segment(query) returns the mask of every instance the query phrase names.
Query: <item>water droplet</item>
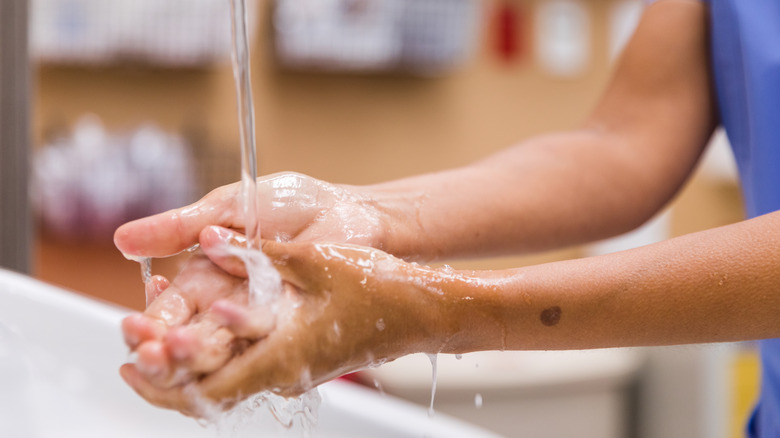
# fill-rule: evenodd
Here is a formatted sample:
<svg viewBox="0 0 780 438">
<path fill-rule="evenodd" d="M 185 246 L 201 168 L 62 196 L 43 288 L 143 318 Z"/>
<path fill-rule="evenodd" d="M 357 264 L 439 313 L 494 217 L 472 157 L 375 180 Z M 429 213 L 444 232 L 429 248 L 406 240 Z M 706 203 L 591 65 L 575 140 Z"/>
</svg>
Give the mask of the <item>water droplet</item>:
<svg viewBox="0 0 780 438">
<path fill-rule="evenodd" d="M 476 408 L 478 409 L 482 408 L 483 404 L 483 398 L 481 394 L 480 393 L 476 393 L 475 396 L 474 403 Z"/>
<path fill-rule="evenodd" d="M 385 323 L 382 318 L 381 318 L 376 321 L 376 328 L 378 331 L 382 331 L 386 328 Z"/>
<path fill-rule="evenodd" d="M 463 355 L 461 354 L 455 354 L 455 359 L 457 360 L 461 360 L 463 357 Z"/>
<path fill-rule="evenodd" d="M 386 394 L 380 382 L 376 379 L 373 380 L 374 387 L 378 390 L 381 395 L 386 396 Z"/>
</svg>

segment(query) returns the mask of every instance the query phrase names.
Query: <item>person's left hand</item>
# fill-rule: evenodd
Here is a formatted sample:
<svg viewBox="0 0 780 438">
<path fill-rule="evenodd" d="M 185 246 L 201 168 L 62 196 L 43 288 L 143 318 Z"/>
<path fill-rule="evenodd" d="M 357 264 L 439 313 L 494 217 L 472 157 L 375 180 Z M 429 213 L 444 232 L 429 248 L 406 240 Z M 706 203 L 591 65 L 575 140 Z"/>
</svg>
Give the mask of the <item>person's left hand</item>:
<svg viewBox="0 0 780 438">
<path fill-rule="evenodd" d="M 194 393 L 224 406 L 262 391 L 270 391 L 285 396 L 295 396 L 340 375 L 410 353 L 438 351 L 441 347 L 441 291 L 434 287 L 437 271 L 402 261 L 378 250 L 347 245 L 303 243 L 285 244 L 265 241 L 262 249 L 272 260 L 285 281 L 284 294 L 275 304 L 275 316 L 267 315 L 267 308 L 246 307 L 247 286 L 240 278 L 215 271 L 216 267 L 203 265 L 208 261 L 196 260 L 192 271 L 185 269 L 183 283 L 178 280 L 157 299 L 146 315 L 162 316 L 160 309 L 180 300 L 187 310 L 173 322 L 176 326 L 139 340 L 131 337 L 127 342 L 139 352 L 138 364 L 125 364 L 121 370 L 122 376 L 136 391 L 153 404 L 178 410 L 190 415 L 200 415 Z M 211 292 L 205 294 L 198 280 L 222 278 L 217 284 L 210 285 Z M 132 327 L 136 323 L 129 319 L 125 325 L 125 334 L 149 332 Z M 176 355 L 180 344 L 191 346 L 182 349 L 189 354 Z M 197 303 L 190 303 L 192 292 L 198 292 Z M 181 341 L 180 331 L 187 333 L 186 342 Z M 159 367 L 149 367 L 149 363 L 159 363 Z"/>
</svg>

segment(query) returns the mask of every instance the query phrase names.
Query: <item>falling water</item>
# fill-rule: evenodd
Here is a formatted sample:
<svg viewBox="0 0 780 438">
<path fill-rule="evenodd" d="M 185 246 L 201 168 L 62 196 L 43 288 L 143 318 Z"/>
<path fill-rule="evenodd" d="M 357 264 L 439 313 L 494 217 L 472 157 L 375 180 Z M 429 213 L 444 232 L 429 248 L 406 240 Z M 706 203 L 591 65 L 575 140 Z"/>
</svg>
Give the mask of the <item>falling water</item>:
<svg viewBox="0 0 780 438">
<path fill-rule="evenodd" d="M 125 258 L 132 261 L 138 262 L 140 265 L 141 275 L 143 283 L 146 284 L 151 280 L 152 272 L 152 260 L 150 257 L 146 257 L 134 256 L 122 253 Z"/>
<path fill-rule="evenodd" d="M 151 280 L 152 272 L 151 258 L 146 257 L 139 260 L 141 267 L 141 274 L 144 284 L 147 284 Z"/>
<path fill-rule="evenodd" d="M 245 0 L 230 0 L 231 12 L 233 51 L 232 52 L 233 70 L 236 88 L 241 148 L 241 183 L 246 236 L 248 240 L 249 249 L 257 249 L 259 245 L 259 222 L 257 218 L 257 202 L 256 189 L 257 172 L 256 149 L 254 109 L 249 58 L 249 50 L 247 26 L 247 17 Z"/>
<path fill-rule="evenodd" d="M 257 193 L 257 165 L 254 108 L 251 80 L 248 34 L 247 27 L 248 17 L 245 0 L 230 0 L 233 48 L 232 53 L 233 68 L 236 90 L 241 147 L 241 193 L 247 243 L 247 249 L 235 253 L 245 262 L 249 279 L 250 304 L 263 305 L 272 303 L 281 292 L 281 278 L 269 260 L 262 252 L 260 246 L 260 226 L 258 216 Z M 256 395 L 232 410 L 242 422 L 255 415 L 260 407 L 265 406 L 275 419 L 287 428 L 293 427 L 296 417 L 300 422 L 305 436 L 309 436 L 317 422 L 317 415 L 320 399 L 318 391 L 315 389 L 296 399 L 286 399 L 267 392 Z"/>
<path fill-rule="evenodd" d="M 428 412 L 429 417 L 433 417 L 435 413 L 434 408 L 434 403 L 437 386 L 437 362 L 438 354 L 427 354 L 432 366 L 432 379 L 431 398 L 429 407 Z"/>
<path fill-rule="evenodd" d="M 249 276 L 249 285 L 250 303 L 255 304 L 270 304 L 281 292 L 281 279 L 269 260 L 260 249 L 260 226 L 258 218 L 257 193 L 257 169 L 254 106 L 252 92 L 248 35 L 247 27 L 248 17 L 245 0 L 230 0 L 233 48 L 232 53 L 233 68 L 236 90 L 241 147 L 242 170 L 241 175 L 241 193 L 247 242 L 247 251 L 240 251 L 236 253 L 246 263 Z"/>
</svg>

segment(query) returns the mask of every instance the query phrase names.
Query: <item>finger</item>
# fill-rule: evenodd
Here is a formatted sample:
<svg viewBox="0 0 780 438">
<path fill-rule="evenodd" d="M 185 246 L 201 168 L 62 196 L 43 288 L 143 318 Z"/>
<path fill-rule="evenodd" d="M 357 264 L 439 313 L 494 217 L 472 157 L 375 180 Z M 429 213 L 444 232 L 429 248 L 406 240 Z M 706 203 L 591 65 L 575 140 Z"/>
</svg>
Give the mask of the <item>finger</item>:
<svg viewBox="0 0 780 438">
<path fill-rule="evenodd" d="M 203 321 L 199 323 L 173 329 L 166 335 L 166 345 L 175 367 L 187 370 L 187 375 L 177 376 L 175 383 L 182 383 L 195 375 L 211 373 L 225 364 L 233 356 L 233 343 L 235 336 L 226 329 L 218 327 L 214 322 Z"/>
<path fill-rule="evenodd" d="M 198 242 L 198 235 L 203 228 L 209 225 L 216 224 L 228 227 L 237 227 L 243 225 L 239 222 L 243 216 L 237 214 L 236 204 L 238 189 L 238 184 L 233 184 L 216 189 L 194 204 L 127 223 L 119 227 L 114 234 L 114 242 L 118 249 L 125 254 L 142 257 L 163 257 L 178 253 L 190 247 Z"/>
<path fill-rule="evenodd" d="M 213 373 L 206 375 L 199 383 L 203 396 L 220 403 L 227 400 L 237 400 L 265 390 L 270 390 L 284 387 L 288 385 L 277 377 L 278 372 L 285 369 L 286 362 L 280 361 L 271 364 L 272 358 L 255 354 L 254 350 L 265 341 L 261 341 L 241 355 L 235 357 L 221 368 Z M 269 350 L 274 359 L 278 356 Z"/>
<path fill-rule="evenodd" d="M 274 313 L 266 307 L 258 306 L 250 308 L 245 307 L 226 300 L 221 300 L 214 303 L 211 308 L 211 312 L 217 320 L 237 337 L 253 341 L 267 336 L 273 329 L 276 322 Z"/>
<path fill-rule="evenodd" d="M 229 250 L 231 246 L 238 248 L 246 248 L 247 240 L 245 236 L 237 232 L 218 226 L 210 226 L 203 229 L 199 236 L 199 241 L 202 249 L 212 262 L 230 274 L 238 277 L 247 278 L 246 266 L 243 260 L 234 253 Z"/>
<path fill-rule="evenodd" d="M 351 257 L 351 253 L 339 254 L 338 249 L 342 248 L 346 251 L 350 250 L 345 246 L 316 244 L 318 243 L 284 243 L 267 240 L 262 240 L 262 249 L 265 254 L 272 262 L 284 281 L 303 291 L 317 291 L 326 285 L 322 281 L 328 281 L 333 274 L 328 272 L 330 268 L 327 264 L 328 259 L 338 257 L 344 259 Z M 323 254 L 323 248 L 333 254 Z"/>
<path fill-rule="evenodd" d="M 198 382 L 202 394 L 210 399 L 220 402 L 245 398 L 253 394 L 268 390 L 286 397 L 293 397 L 301 394 L 310 388 L 312 383 L 322 383 L 311 381 L 311 376 L 293 371 L 290 367 L 301 362 L 300 354 L 306 354 L 289 345 L 295 340 L 288 338 L 287 334 L 276 337 L 272 335 L 257 342 L 242 354 L 234 357 L 221 368 L 206 376 Z"/>
<path fill-rule="evenodd" d="M 159 275 L 155 275 L 145 284 L 146 305 L 148 309 L 150 304 L 154 302 L 170 285 L 169 279 Z"/>
<path fill-rule="evenodd" d="M 150 403 L 156 406 L 163 408 L 178 410 L 186 415 L 191 415 L 193 411 L 193 402 L 184 393 L 181 387 L 177 387 L 168 389 L 155 386 L 152 382 L 145 378 L 136 365 L 132 364 L 125 364 L 120 367 L 120 374 L 123 379 L 133 390 Z"/>
<path fill-rule="evenodd" d="M 129 348 L 133 350 L 142 343 L 149 340 L 157 340 L 162 339 L 167 329 L 163 322 L 150 318 L 142 314 L 133 314 L 123 319 L 122 324 L 122 330 L 125 341 Z"/>
<path fill-rule="evenodd" d="M 148 380 L 160 386 L 169 386 L 168 383 L 173 372 L 166 348 L 164 343 L 158 340 L 153 340 L 142 343 L 136 350 L 137 354 L 136 367 L 139 372 Z"/>
<path fill-rule="evenodd" d="M 182 305 L 186 305 L 191 314 L 206 311 L 216 300 L 237 294 L 242 291 L 246 292 L 246 279 L 230 275 L 210 261 L 208 257 L 201 255 L 192 257 L 184 266 L 168 290 L 153 304 L 152 309 L 160 302 L 168 298 L 169 293 L 173 295 L 170 299 L 175 300 L 178 294 L 183 301 Z"/>
<path fill-rule="evenodd" d="M 159 319 L 170 325 L 180 325 L 189 321 L 191 317 L 200 310 L 208 308 L 213 301 L 231 292 L 235 283 L 239 280 L 226 275 L 204 256 L 193 256 L 186 263 L 173 282 L 147 309 L 144 314 L 150 317 Z"/>
<path fill-rule="evenodd" d="M 133 349 L 146 340 L 162 339 L 169 327 L 186 324 L 199 311 L 207 310 L 214 301 L 229 295 L 235 290 L 235 286 L 245 280 L 226 275 L 205 257 L 193 257 L 178 276 L 173 284 L 169 286 L 151 302 L 143 314 L 132 315 L 123 320 L 122 328 L 126 343 Z M 161 288 L 165 282 L 161 277 L 153 280 L 157 285 L 149 288 Z"/>
<path fill-rule="evenodd" d="M 193 297 L 191 293 L 183 293 L 176 285 L 170 286 L 152 302 L 151 302 L 143 314 L 148 318 L 155 319 L 163 323 L 167 326 L 174 326 L 183 324 L 187 322 L 197 310 L 197 305 L 196 301 L 197 297 Z"/>
</svg>

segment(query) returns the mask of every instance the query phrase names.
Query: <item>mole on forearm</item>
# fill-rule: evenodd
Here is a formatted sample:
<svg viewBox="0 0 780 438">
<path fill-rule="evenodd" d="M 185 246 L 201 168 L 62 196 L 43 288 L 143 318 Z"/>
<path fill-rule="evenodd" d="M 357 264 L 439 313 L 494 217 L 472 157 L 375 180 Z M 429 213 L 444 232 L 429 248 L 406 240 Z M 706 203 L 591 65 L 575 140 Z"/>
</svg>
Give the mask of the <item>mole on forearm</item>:
<svg viewBox="0 0 780 438">
<path fill-rule="evenodd" d="M 540 319 L 543 325 L 548 326 L 555 326 L 560 321 L 562 313 L 561 307 L 557 306 L 553 306 L 542 311 L 540 315 Z"/>
</svg>

